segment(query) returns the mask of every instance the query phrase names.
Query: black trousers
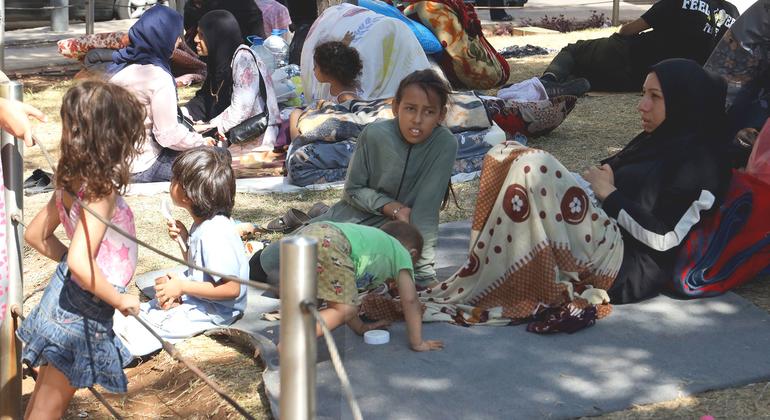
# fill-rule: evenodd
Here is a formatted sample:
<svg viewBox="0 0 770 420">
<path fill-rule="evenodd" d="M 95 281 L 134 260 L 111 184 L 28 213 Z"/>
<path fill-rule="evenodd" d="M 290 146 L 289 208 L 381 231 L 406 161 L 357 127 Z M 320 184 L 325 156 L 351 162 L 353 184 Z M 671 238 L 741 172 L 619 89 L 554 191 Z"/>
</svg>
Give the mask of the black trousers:
<svg viewBox="0 0 770 420">
<path fill-rule="evenodd" d="M 582 40 L 564 47 L 551 62 L 544 73 L 551 73 L 561 82 L 574 78 L 581 77 L 588 79 L 591 84 L 593 90 L 618 91 L 640 91 L 646 75 L 633 67 L 628 38 L 616 34 L 609 37 L 590 40 Z"/>
</svg>

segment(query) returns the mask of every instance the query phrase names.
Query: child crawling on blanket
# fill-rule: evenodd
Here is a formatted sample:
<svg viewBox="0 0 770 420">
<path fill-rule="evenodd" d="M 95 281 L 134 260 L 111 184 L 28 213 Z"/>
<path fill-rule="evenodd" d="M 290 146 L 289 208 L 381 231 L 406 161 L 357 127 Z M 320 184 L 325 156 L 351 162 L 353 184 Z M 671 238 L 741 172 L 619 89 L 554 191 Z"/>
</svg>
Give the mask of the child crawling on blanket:
<svg viewBox="0 0 770 420">
<path fill-rule="evenodd" d="M 391 221 L 379 228 L 349 223 L 323 222 L 312 223 L 298 230 L 294 235 L 316 239 L 318 243 L 318 274 L 317 297 L 325 301 L 327 306 L 319 312 L 329 328 L 333 329 L 345 323 L 355 332 L 360 335 L 367 331 L 388 326 L 387 322 L 364 323 L 358 315 L 360 302 L 359 293 L 373 290 L 392 278 L 396 280 L 407 328 L 410 348 L 417 352 L 443 349 L 443 342 L 435 340 L 422 340 L 422 313 L 413 278 L 413 263 L 419 259 L 423 244 L 422 236 L 414 226 L 401 221 Z M 275 280 L 275 275 L 278 271 L 278 243 L 273 243 L 262 252 L 263 256 L 254 260 L 259 267 L 251 267 L 251 274 L 254 280 L 268 281 L 268 272 L 271 280 Z M 320 326 L 316 326 L 317 336 L 322 336 Z"/>
<path fill-rule="evenodd" d="M 173 163 L 170 193 L 173 203 L 189 212 L 194 220 L 189 232 L 183 223 L 178 220 L 169 223 L 168 230 L 170 237 L 175 240 L 180 236 L 187 249 L 183 254 L 188 262 L 228 276 L 247 278 L 249 273 L 248 262 L 243 244 L 230 217 L 234 205 L 235 193 L 235 181 L 229 153 L 223 149 L 208 147 L 199 147 L 182 152 Z M 209 329 L 231 324 L 242 315 L 246 305 L 246 287 L 238 283 L 204 273 L 198 270 L 188 269 L 183 276 L 171 273 L 156 280 L 155 299 L 142 304 L 140 308 L 141 316 L 148 321 L 161 336 L 172 341 L 187 338 Z M 134 356 L 145 355 L 161 348 L 160 343 L 152 337 L 132 318 L 116 324 L 115 331 L 125 342 Z"/>
</svg>

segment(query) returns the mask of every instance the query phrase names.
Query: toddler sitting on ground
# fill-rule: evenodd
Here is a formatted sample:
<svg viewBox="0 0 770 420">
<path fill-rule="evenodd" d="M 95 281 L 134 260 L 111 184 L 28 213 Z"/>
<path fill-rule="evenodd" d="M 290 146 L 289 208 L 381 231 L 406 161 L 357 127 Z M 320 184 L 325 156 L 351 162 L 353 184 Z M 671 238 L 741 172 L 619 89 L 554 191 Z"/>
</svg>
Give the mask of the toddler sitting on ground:
<svg viewBox="0 0 770 420">
<path fill-rule="evenodd" d="M 187 246 L 185 257 L 188 262 L 228 276 L 247 278 L 249 268 L 244 248 L 230 216 L 234 205 L 235 191 L 235 181 L 229 154 L 224 150 L 208 147 L 200 147 L 183 152 L 173 163 L 170 195 L 174 204 L 187 210 L 194 219 L 190 231 L 179 221 L 169 222 L 169 234 L 173 240 L 179 236 Z M 161 336 L 172 341 L 187 338 L 209 329 L 230 324 L 242 315 L 246 305 L 246 287 L 238 283 L 189 268 L 182 277 L 175 273 L 170 273 L 156 280 L 155 298 L 141 305 L 141 316 L 148 321 Z M 115 331 L 123 340 L 133 355 L 138 356 L 148 354 L 161 348 L 161 344 L 134 320 L 123 317 L 115 322 Z"/>
</svg>

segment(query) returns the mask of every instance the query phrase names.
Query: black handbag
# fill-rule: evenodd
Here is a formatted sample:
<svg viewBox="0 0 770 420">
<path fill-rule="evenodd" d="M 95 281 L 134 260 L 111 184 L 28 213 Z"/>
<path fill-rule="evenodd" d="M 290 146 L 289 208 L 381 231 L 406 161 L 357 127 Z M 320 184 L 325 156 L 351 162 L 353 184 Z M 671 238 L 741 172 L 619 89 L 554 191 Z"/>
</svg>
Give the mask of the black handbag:
<svg viewBox="0 0 770 420">
<path fill-rule="evenodd" d="M 269 118 L 266 87 L 263 76 L 258 69 L 260 88 L 260 95 L 265 105 L 265 111 L 249 118 L 232 128 L 225 134 L 230 144 L 239 144 L 249 142 L 255 140 L 265 132 L 269 125 Z M 249 49 L 255 59 L 254 52 Z"/>
</svg>

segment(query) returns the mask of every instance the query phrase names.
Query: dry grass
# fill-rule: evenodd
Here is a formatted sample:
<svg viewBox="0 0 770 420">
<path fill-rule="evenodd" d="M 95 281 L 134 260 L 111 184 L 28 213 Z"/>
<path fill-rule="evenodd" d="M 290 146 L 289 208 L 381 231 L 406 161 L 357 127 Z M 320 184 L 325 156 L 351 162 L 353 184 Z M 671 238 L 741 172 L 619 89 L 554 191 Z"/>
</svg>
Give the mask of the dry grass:
<svg viewBox="0 0 770 420">
<path fill-rule="evenodd" d="M 639 119 L 635 110 L 638 94 L 594 94 L 580 99 L 575 110 L 557 130 L 541 138 L 531 139 L 530 145 L 550 151 L 572 170 L 580 170 L 621 147 L 639 131 Z M 208 390 L 165 355 L 159 355 L 129 371 L 131 392 L 127 398 L 110 397 L 119 410 L 130 418 L 229 418 L 235 416 L 234 411 L 224 405 Z M 671 401 L 635 407 L 599 417 L 610 419 L 657 418 L 696 419 L 705 414 L 720 418 L 741 419 L 770 418 L 770 392 L 767 382 L 738 388 L 708 392 Z M 261 367 L 248 352 L 232 346 L 229 342 L 198 336 L 179 345 L 181 351 L 195 360 L 258 418 L 269 418 L 260 377 Z M 339 190 L 295 194 L 237 195 L 234 218 L 263 224 L 291 207 L 307 210 L 317 201 L 334 202 L 339 196 Z M 58 111 L 63 93 L 72 82 L 65 79 L 41 80 L 28 78 L 25 100 L 44 110 L 50 118 L 49 122 L 37 125 L 36 132 L 40 140 L 50 149 L 55 151 L 60 129 Z M 139 238 L 169 252 L 176 252 L 176 246 L 166 237 L 164 223 L 157 210 L 161 199 L 161 195 L 150 197 L 128 197 L 127 201 L 134 210 Z M 563 34 L 489 38 L 497 49 L 510 45 L 533 44 L 556 50 L 575 40 L 607 36 L 615 30 L 611 28 Z M 47 280 L 56 265 L 26 247 L 24 255 L 26 293 Z M 455 186 L 462 209 L 452 206 L 441 214 L 441 222 L 466 219 L 471 216 L 479 183 L 475 181 Z M 551 55 L 508 60 L 511 65 L 511 82 L 539 75 L 553 56 Z M 83 411 L 91 418 L 108 418 L 107 414 L 87 392 L 80 391 L 67 417 L 74 418 Z M 770 283 L 757 281 L 736 291 L 764 309 L 770 311 Z M 142 249 L 139 258 L 138 273 L 170 266 L 162 258 Z M 29 221 L 49 198 L 50 193 L 25 198 L 25 220 Z M 25 177 L 34 169 L 48 167 L 36 147 L 27 151 L 25 159 Z M 179 91 L 181 101 L 192 96 L 192 89 L 184 89 Z M 189 224 L 189 217 L 178 210 L 174 215 Z M 174 411 L 162 403 L 176 398 Z M 33 298 L 25 307 L 28 311 L 37 300 Z"/>
</svg>

